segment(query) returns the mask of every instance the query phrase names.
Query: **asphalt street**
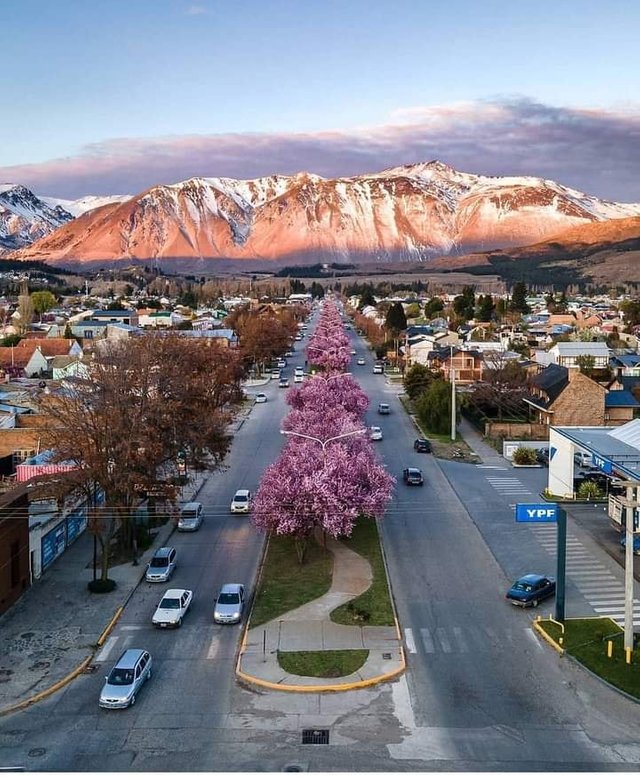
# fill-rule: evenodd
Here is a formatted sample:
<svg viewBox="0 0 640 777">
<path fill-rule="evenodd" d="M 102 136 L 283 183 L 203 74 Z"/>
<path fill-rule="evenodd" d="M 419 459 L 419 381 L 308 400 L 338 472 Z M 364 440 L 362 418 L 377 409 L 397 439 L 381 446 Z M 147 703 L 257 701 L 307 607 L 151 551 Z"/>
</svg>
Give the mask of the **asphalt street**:
<svg viewBox="0 0 640 777">
<path fill-rule="evenodd" d="M 397 398 L 398 390 L 371 370 L 374 361 L 359 338 L 353 337 L 358 352 L 351 369 L 372 400 L 366 423 L 382 427 L 383 440 L 375 444 L 390 473 L 398 479 L 393 502 L 381 525 L 393 590 L 407 649 L 408 672 L 390 685 L 342 694 L 292 694 L 256 691 L 236 684 L 233 675 L 240 628 L 214 626 L 211 618 L 214 594 L 222 582 L 243 582 L 252 589 L 264 540 L 243 517 L 229 515 L 228 506 L 237 487 L 255 490 L 263 468 L 274 459 L 283 442 L 278 432 L 286 407 L 274 380 L 265 390 L 270 401 L 255 406 L 234 441 L 227 471 L 215 474 L 201 493 L 207 517 L 198 534 L 173 535 L 180 565 L 170 585 L 194 589 L 195 602 L 181 629 L 169 632 L 152 630 L 149 620 L 165 586 L 142 584 L 130 602 L 94 673 L 78 679 L 63 691 L 35 707 L 0 720 L 0 763 L 39 770 L 276 771 L 443 771 L 630 770 L 640 764 L 640 729 L 636 705 L 608 688 L 537 640 L 530 628 L 534 612 L 512 607 L 503 598 L 510 579 L 527 571 L 553 571 L 553 538 L 548 532 L 515 525 L 511 503 L 535 500 L 543 471 L 494 470 L 453 462 L 441 462 L 412 450 L 416 431 Z M 125 645 L 149 648 L 155 661 L 154 675 L 133 708 L 125 711 L 101 711 L 96 705 L 103 675 Z M 579 567 L 592 561 L 614 575 L 591 537 L 572 526 L 569 535 L 585 549 L 572 546 L 582 560 L 570 577 L 568 611 L 591 608 Z M 329 728 L 329 745 L 301 745 L 304 728 Z M 403 467 L 420 466 L 425 476 L 425 487 L 406 487 L 402 482 Z M 381 416 L 375 411 L 380 400 L 391 404 L 391 415 Z M 302 342 L 286 371 L 303 363 Z M 366 358 L 366 366 L 356 366 L 357 356 Z"/>
</svg>

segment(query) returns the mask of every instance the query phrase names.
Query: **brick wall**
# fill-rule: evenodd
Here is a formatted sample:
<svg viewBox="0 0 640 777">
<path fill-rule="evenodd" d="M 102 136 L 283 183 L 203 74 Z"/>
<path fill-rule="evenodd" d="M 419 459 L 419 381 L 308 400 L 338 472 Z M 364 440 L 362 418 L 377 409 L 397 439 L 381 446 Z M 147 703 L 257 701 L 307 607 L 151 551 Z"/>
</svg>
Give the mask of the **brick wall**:
<svg viewBox="0 0 640 777">
<path fill-rule="evenodd" d="M 0 457 L 7 456 L 19 450 L 38 450 L 42 434 L 41 430 L 34 428 L 16 428 L 14 429 L 0 429 Z"/>
<path fill-rule="evenodd" d="M 550 422 L 555 426 L 605 426 L 605 401 L 606 389 L 577 370 L 569 369 L 569 383 L 549 408 L 553 411 Z"/>
<path fill-rule="evenodd" d="M 535 440 L 544 440 L 548 439 L 549 431 L 549 426 L 544 424 L 532 423 L 498 422 L 486 422 L 485 427 L 485 436 L 490 437 L 503 437 L 509 439 L 519 439 L 523 437 L 528 437 Z"/>
</svg>

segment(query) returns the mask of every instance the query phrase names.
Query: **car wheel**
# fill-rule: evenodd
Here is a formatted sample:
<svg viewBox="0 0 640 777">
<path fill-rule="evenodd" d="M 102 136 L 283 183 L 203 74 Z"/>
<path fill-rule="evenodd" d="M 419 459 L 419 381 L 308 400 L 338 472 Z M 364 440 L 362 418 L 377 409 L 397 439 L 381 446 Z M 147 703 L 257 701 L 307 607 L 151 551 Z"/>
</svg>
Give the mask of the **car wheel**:
<svg viewBox="0 0 640 777">
<path fill-rule="evenodd" d="M 532 607 L 537 607 L 538 605 L 538 600 L 536 599 L 535 598 L 532 602 Z"/>
<path fill-rule="evenodd" d="M 130 702 L 130 707 L 134 706 L 136 701 L 136 697 L 137 696 L 133 695 Z"/>
<path fill-rule="evenodd" d="M 182 623 L 182 617 L 180 617 L 177 623 L 177 626 L 178 628 L 181 627 Z"/>
</svg>

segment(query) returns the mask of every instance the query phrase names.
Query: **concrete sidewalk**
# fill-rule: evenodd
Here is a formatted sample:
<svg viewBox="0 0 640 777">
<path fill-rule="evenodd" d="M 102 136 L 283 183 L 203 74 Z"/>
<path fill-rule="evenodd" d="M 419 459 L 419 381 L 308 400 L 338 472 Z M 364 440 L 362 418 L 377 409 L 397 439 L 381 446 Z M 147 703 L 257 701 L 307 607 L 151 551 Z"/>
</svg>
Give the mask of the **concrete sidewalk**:
<svg viewBox="0 0 640 777">
<path fill-rule="evenodd" d="M 466 418 L 461 418 L 457 428 L 458 431 L 467 444 L 480 458 L 482 463 L 487 465 L 504 466 L 509 463 L 502 455 L 485 441 L 480 433 Z"/>
<path fill-rule="evenodd" d="M 86 531 L 57 559 L 19 600 L 16 604 L 0 617 L 0 714 L 8 708 L 39 695 L 74 671 L 82 662 L 93 654 L 97 641 L 118 610 L 123 607 L 143 577 L 147 564 L 156 548 L 165 544 L 175 528 L 175 523 L 171 519 L 158 529 L 151 547 L 140 556 L 138 566 L 129 562 L 110 568 L 109 577 L 117 582 L 117 588 L 109 594 L 91 594 L 86 587 L 93 576 L 93 537 Z M 184 488 L 181 501 L 189 501 L 195 497 L 206 481 L 206 472 Z"/>
<path fill-rule="evenodd" d="M 240 678 L 249 683 L 285 691 L 314 692 L 325 690 L 349 690 L 383 681 L 401 673 L 405 667 L 405 659 L 398 627 L 364 626 L 352 626 L 333 623 L 330 619 L 331 610 L 359 596 L 370 587 L 372 579 L 370 564 L 364 558 L 330 537 L 326 544 L 334 556 L 332 586 L 325 595 L 284 614 L 278 618 L 256 627 L 247 630 L 238 660 L 237 673 Z M 367 659 L 361 668 L 352 674 L 337 678 L 306 677 L 287 673 L 278 662 L 278 652 L 356 650 L 369 650 Z"/>
</svg>

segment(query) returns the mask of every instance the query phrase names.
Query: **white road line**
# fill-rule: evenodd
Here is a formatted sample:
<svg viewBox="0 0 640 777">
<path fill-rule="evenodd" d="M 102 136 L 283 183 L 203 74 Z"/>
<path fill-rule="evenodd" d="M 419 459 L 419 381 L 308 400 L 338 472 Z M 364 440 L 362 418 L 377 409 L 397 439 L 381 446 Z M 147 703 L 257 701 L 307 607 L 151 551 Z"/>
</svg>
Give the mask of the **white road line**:
<svg viewBox="0 0 640 777">
<path fill-rule="evenodd" d="M 119 638 L 116 636 L 112 636 L 107 639 L 102 648 L 98 654 L 95 659 L 96 663 L 100 663 L 107 660 L 109 655 L 113 649 Z"/>
<path fill-rule="evenodd" d="M 436 628 L 436 635 L 439 641 L 441 646 L 444 653 L 451 653 L 451 646 L 449 642 L 444 628 Z"/>
<path fill-rule="evenodd" d="M 120 631 L 137 631 L 141 630 L 146 627 L 139 625 L 122 625 L 124 626 L 120 626 Z"/>
<path fill-rule="evenodd" d="M 218 636 L 214 635 L 210 644 L 207 654 L 206 659 L 211 660 L 215 659 L 220 645 L 220 640 Z"/>
<path fill-rule="evenodd" d="M 462 629 L 459 627 L 453 627 L 452 631 L 453 631 L 455 637 L 458 644 L 459 651 L 462 653 L 467 653 L 468 649 L 463 636 Z"/>
<path fill-rule="evenodd" d="M 422 641 L 424 648 L 427 653 L 435 653 L 435 645 L 431 636 L 429 629 L 423 627 L 420 631 Z"/>
<path fill-rule="evenodd" d="M 525 632 L 527 635 L 535 644 L 540 650 L 544 650 L 543 646 L 530 627 L 525 628 Z"/>
<path fill-rule="evenodd" d="M 593 608 L 596 612 L 613 612 L 617 613 L 624 614 L 624 604 L 619 602 L 616 606 L 612 606 L 602 607 L 598 606 Z M 638 612 L 636 607 L 634 607 L 634 615 L 640 614 L 640 612 Z"/>
<path fill-rule="evenodd" d="M 413 633 L 411 628 L 405 628 L 405 642 L 409 653 L 417 653 L 417 651 L 414 639 Z"/>
</svg>

